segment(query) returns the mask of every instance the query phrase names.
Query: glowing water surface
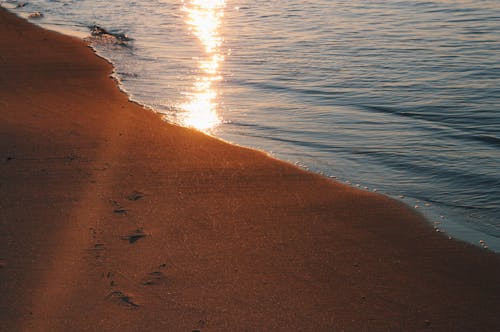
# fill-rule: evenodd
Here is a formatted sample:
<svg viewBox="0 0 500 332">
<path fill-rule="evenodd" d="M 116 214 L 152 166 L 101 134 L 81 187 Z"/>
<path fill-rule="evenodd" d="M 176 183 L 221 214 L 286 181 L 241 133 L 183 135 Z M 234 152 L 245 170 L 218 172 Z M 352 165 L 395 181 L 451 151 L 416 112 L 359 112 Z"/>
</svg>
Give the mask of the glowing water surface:
<svg viewBox="0 0 500 332">
<path fill-rule="evenodd" d="M 185 13 L 185 20 L 189 27 L 190 32 L 200 40 L 204 48 L 206 56 L 205 58 L 198 59 L 198 66 L 199 73 L 196 78 L 192 91 L 186 93 L 188 100 L 178 106 L 183 112 L 180 116 L 180 120 L 183 125 L 205 131 L 209 131 L 219 124 L 221 121 L 217 111 L 218 107 L 218 94 L 214 84 L 222 79 L 219 71 L 220 65 L 224 58 L 220 51 L 220 47 L 223 40 L 220 34 L 220 30 L 221 20 L 223 16 L 225 4 L 225 0 L 192 0 L 185 3 L 181 10 Z"/>
</svg>

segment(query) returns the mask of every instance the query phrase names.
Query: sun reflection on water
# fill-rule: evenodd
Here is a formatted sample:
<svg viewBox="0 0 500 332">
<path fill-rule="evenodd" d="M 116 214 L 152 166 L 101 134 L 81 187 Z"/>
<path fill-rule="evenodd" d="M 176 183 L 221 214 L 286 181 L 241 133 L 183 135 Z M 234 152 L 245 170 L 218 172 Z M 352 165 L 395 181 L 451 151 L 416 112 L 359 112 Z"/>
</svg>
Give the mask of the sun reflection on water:
<svg viewBox="0 0 500 332">
<path fill-rule="evenodd" d="M 188 101 L 179 106 L 184 111 L 181 122 L 185 125 L 191 127 L 204 131 L 209 131 L 222 122 L 217 112 L 218 104 L 218 94 L 214 86 L 216 82 L 222 79 L 219 71 L 220 65 L 224 58 L 220 50 L 223 40 L 220 34 L 220 27 L 222 18 L 224 13 L 225 0 L 190 0 L 185 2 L 182 9 L 185 14 L 185 19 L 192 34 L 200 40 L 204 48 L 206 56 L 198 61 L 199 74 L 193 87 L 193 91 L 187 93 L 188 97 Z"/>
</svg>

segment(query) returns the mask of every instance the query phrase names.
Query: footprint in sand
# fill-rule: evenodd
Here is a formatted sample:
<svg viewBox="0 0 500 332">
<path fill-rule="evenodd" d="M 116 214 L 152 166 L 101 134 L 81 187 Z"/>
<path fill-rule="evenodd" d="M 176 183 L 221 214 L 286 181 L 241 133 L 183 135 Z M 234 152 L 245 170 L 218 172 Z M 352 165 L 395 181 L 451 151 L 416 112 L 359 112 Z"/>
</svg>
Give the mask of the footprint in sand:
<svg viewBox="0 0 500 332">
<path fill-rule="evenodd" d="M 150 273 L 142 280 L 142 284 L 146 286 L 159 285 L 166 284 L 167 280 L 166 276 L 160 271 L 154 271 Z"/>
<path fill-rule="evenodd" d="M 119 214 L 127 214 L 128 210 L 122 207 L 122 206 L 118 201 L 114 200 L 110 200 L 111 204 L 116 208 L 113 211 L 114 213 Z"/>
<path fill-rule="evenodd" d="M 138 308 L 139 306 L 133 299 L 132 297 L 118 290 L 117 290 L 110 292 L 106 297 L 106 299 L 111 301 L 117 304 L 125 306 L 129 308 Z"/>
<path fill-rule="evenodd" d="M 144 198 L 145 194 L 141 192 L 137 191 L 133 191 L 128 197 L 127 195 L 127 199 L 131 201 L 136 201 L 141 199 Z"/>
<path fill-rule="evenodd" d="M 138 240 L 147 236 L 149 235 L 145 233 L 142 228 L 138 228 L 140 229 L 137 229 L 133 232 L 127 235 L 121 236 L 121 239 L 129 241 L 130 244 L 134 243 Z"/>
</svg>

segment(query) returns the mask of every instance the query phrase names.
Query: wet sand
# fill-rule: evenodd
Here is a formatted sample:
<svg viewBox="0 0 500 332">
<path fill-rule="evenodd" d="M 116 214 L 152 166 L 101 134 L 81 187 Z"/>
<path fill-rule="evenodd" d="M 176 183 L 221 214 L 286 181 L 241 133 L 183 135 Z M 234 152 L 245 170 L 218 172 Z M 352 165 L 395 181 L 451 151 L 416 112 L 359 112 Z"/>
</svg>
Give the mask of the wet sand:
<svg viewBox="0 0 500 332">
<path fill-rule="evenodd" d="M 129 101 L 109 76 L 113 66 L 96 56 L 82 41 L 41 29 L 0 9 L 0 310 L 0 331 L 426 331 L 494 331 L 500 329 L 500 256 L 436 233 L 420 215 L 400 203 L 378 194 L 357 190 L 268 157 L 261 152 L 234 146 L 195 131 L 164 123 L 159 116 Z"/>
</svg>

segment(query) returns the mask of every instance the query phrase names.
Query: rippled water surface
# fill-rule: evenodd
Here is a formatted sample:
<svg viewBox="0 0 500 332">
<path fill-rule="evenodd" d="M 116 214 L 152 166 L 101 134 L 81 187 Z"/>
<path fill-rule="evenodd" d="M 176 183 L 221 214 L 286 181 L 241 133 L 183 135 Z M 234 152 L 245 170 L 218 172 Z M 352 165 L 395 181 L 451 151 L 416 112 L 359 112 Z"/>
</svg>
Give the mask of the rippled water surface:
<svg viewBox="0 0 500 332">
<path fill-rule="evenodd" d="M 190 124 L 233 142 L 265 150 L 280 158 L 299 164 L 369 190 L 376 190 L 398 197 L 421 210 L 438 227 L 457 237 L 476 243 L 482 239 L 494 250 L 500 249 L 500 1 L 354 1 L 314 0 L 310 1 L 212 0 L 112 1 L 82 0 L 78 1 L 32 0 L 24 7 L 12 10 L 23 15 L 36 11 L 44 14 L 38 24 L 74 34 L 89 35 L 88 26 L 96 24 L 113 33 L 125 34 L 132 39 L 124 44 L 93 41 L 99 52 L 113 62 L 124 89 L 136 100 L 165 114 L 169 120 L 187 124 L 194 113 L 197 120 Z M 13 8 L 19 2 L 3 1 L 2 6 Z M 212 49 L 206 45 L 212 37 Z"/>
</svg>

